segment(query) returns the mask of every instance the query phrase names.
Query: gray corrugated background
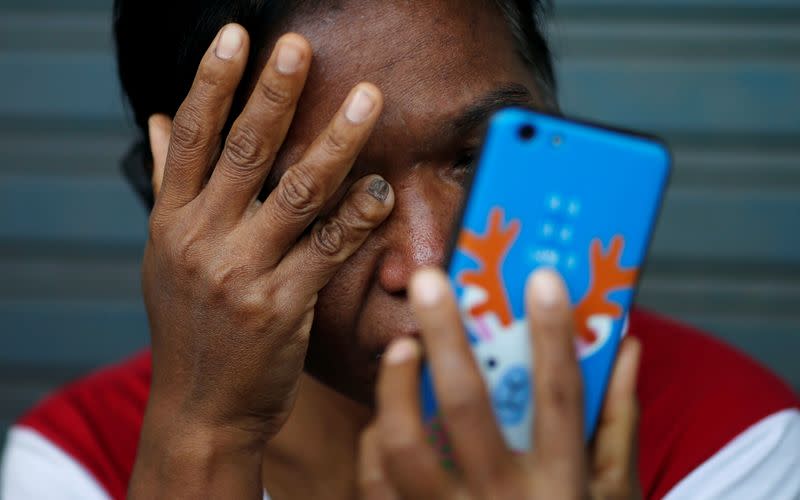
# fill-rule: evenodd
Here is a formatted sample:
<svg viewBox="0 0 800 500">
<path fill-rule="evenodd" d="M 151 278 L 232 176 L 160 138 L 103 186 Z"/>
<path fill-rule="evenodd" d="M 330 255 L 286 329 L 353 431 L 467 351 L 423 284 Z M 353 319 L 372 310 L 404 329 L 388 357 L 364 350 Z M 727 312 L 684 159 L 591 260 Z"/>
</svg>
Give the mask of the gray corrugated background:
<svg viewBox="0 0 800 500">
<path fill-rule="evenodd" d="M 639 302 L 710 330 L 755 355 L 800 389 L 800 3 L 796 0 L 560 0 L 552 32 L 566 111 L 663 135 L 673 144 L 677 165 Z M 44 392 L 98 365 L 121 358 L 146 342 L 146 322 L 139 294 L 138 269 L 147 216 L 118 173 L 118 161 L 132 136 L 122 107 L 111 54 L 108 0 L 0 0 L 0 431 Z"/>
</svg>

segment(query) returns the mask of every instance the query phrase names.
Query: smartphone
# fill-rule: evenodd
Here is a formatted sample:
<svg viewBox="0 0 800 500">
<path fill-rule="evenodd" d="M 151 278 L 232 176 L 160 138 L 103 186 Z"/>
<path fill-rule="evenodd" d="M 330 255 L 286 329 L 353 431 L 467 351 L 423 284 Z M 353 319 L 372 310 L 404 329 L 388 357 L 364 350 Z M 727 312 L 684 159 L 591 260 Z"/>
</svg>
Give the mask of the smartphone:
<svg viewBox="0 0 800 500">
<path fill-rule="evenodd" d="M 497 112 L 491 120 L 477 167 L 473 172 L 459 226 L 452 239 L 448 268 L 470 343 L 490 395 L 496 417 L 509 448 L 519 451 L 531 449 L 534 412 L 532 355 L 524 307 L 524 285 L 531 272 L 543 266 L 557 270 L 565 280 L 574 309 L 576 350 L 584 383 L 585 439 L 592 438 L 619 344 L 626 328 L 627 318 L 670 171 L 671 159 L 667 146 L 656 138 L 512 107 Z M 430 369 L 423 365 L 421 390 L 423 416 L 433 442 L 446 459 L 448 455 L 447 439 L 438 416 Z"/>
</svg>

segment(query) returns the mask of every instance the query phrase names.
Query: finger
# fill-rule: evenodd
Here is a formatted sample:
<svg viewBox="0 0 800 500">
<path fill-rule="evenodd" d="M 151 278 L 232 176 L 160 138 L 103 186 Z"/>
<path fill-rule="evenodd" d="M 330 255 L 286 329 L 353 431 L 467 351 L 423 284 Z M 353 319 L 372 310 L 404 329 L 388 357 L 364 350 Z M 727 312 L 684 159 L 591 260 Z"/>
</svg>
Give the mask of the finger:
<svg viewBox="0 0 800 500">
<path fill-rule="evenodd" d="M 526 303 L 532 336 L 534 367 L 534 385 L 536 414 L 534 424 L 534 459 L 546 464 L 554 480 L 576 485 L 584 484 L 585 459 L 583 449 L 583 394 L 579 368 L 575 353 L 572 314 L 567 289 L 561 277 L 553 270 L 538 270 L 530 277 L 526 287 Z"/>
<path fill-rule="evenodd" d="M 279 39 L 269 60 L 264 67 L 243 111 L 233 124 L 218 162 L 208 185 L 210 203 L 225 210 L 214 211 L 229 220 L 238 220 L 257 195 L 282 144 L 293 119 L 299 97 L 305 84 L 312 56 L 311 46 L 305 38 L 297 34 L 289 33 Z"/>
<path fill-rule="evenodd" d="M 315 293 L 326 285 L 330 279 L 340 267 L 364 242 L 370 233 L 384 221 L 391 211 L 394 204 L 394 194 L 389 184 L 381 176 L 373 175 L 362 179 L 354 184 L 334 214 L 316 225 L 283 260 L 279 268 L 287 273 L 286 279 L 293 289 L 301 289 Z"/>
<path fill-rule="evenodd" d="M 380 451 L 379 432 L 376 425 L 371 425 L 362 433 L 360 441 L 358 478 L 359 498 L 366 500 L 394 500 L 398 498 L 398 494 L 385 475 Z"/>
<path fill-rule="evenodd" d="M 376 87 L 370 84 L 362 83 L 355 87 L 326 129 L 309 148 L 299 162 L 284 173 L 277 186 L 269 195 L 255 217 L 260 230 L 258 235 L 267 235 L 271 244 L 264 247 L 264 260 L 276 260 L 280 258 L 314 219 L 345 178 L 373 128 L 382 107 L 382 95 Z"/>
<path fill-rule="evenodd" d="M 154 196 L 157 197 L 162 186 L 167 156 L 171 135 L 172 121 L 167 115 L 159 114 L 153 114 L 148 121 L 148 132 L 153 161 L 152 169 L 153 168 L 151 180 Z"/>
<path fill-rule="evenodd" d="M 487 493 L 495 489 L 496 485 L 504 482 L 511 471 L 512 456 L 505 444 L 496 419 L 485 384 L 463 328 L 457 304 L 446 276 L 439 269 L 425 269 L 418 272 L 412 277 L 409 288 L 410 303 L 421 330 L 422 338 L 431 372 L 439 410 L 457 462 L 471 486 L 478 491 Z"/>
<path fill-rule="evenodd" d="M 442 467 L 435 451 L 427 441 L 419 404 L 419 375 L 421 354 L 419 344 L 413 338 L 401 338 L 394 342 L 387 350 L 383 360 L 377 386 L 377 425 L 379 446 L 383 464 L 392 484 L 403 498 L 448 498 L 453 490 L 452 480 Z"/>
<path fill-rule="evenodd" d="M 607 392 L 603 408 L 600 416 L 591 459 L 592 467 L 592 491 L 605 498 L 632 498 L 638 491 L 637 456 L 637 439 L 638 409 L 636 394 L 636 384 L 641 353 L 641 345 L 637 338 L 627 337 L 622 341 Z"/>
<path fill-rule="evenodd" d="M 202 59 L 191 90 L 174 117 L 164 177 L 158 209 L 171 210 L 184 205 L 193 200 L 201 191 L 207 171 L 219 145 L 221 132 L 225 124 L 235 92 L 245 68 L 249 46 L 249 39 L 243 27 L 230 23 L 222 29 Z"/>
</svg>

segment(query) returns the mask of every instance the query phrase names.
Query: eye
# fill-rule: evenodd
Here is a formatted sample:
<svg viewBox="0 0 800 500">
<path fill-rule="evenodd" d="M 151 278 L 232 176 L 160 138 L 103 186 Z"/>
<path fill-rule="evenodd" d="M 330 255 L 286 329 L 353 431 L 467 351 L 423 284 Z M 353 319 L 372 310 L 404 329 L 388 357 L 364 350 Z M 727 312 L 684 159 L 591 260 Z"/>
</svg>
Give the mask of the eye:
<svg viewBox="0 0 800 500">
<path fill-rule="evenodd" d="M 468 149 L 460 152 L 453 166 L 459 170 L 469 170 L 473 168 L 476 161 L 476 151 L 473 149 Z"/>
<path fill-rule="evenodd" d="M 491 370 L 495 368 L 497 364 L 496 359 L 492 357 L 491 357 L 486 360 L 486 366 Z"/>
</svg>

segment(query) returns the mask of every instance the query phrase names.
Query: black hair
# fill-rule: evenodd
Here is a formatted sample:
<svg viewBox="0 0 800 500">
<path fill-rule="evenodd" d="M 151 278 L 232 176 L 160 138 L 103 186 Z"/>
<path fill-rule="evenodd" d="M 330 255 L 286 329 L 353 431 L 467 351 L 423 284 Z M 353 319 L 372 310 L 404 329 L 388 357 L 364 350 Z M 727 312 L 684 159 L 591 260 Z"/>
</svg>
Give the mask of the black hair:
<svg viewBox="0 0 800 500">
<path fill-rule="evenodd" d="M 287 16 L 310 4 L 324 5 L 324 0 L 174 0 L 157 3 L 145 0 L 115 0 L 113 18 L 118 74 L 137 124 L 145 140 L 132 149 L 123 164 L 124 173 L 151 207 L 153 199 L 147 170 L 149 150 L 147 142 L 147 120 L 154 112 L 173 116 L 188 93 L 198 66 L 207 48 L 221 27 L 228 23 L 238 22 L 250 33 L 251 45 L 249 71 L 253 71 L 254 61 L 262 52 L 267 39 Z M 494 0 L 507 19 L 522 57 L 535 74 L 546 107 L 555 108 L 556 83 L 551 55 L 543 31 L 543 21 L 548 5 L 547 0 Z"/>
</svg>

